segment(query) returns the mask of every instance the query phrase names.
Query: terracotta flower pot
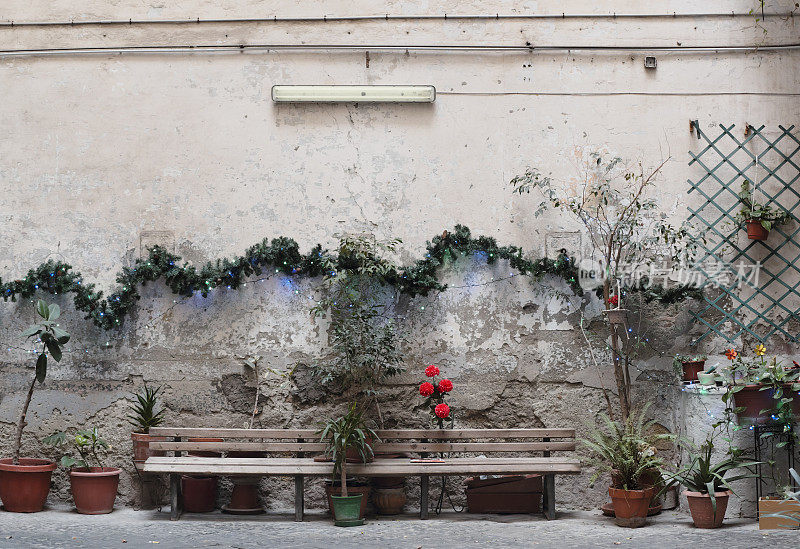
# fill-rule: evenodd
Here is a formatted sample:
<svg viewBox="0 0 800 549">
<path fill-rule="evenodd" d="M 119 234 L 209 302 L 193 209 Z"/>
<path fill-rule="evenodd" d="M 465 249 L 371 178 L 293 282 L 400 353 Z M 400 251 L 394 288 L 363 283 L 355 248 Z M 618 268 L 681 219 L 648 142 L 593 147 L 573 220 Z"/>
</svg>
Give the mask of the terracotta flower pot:
<svg viewBox="0 0 800 549">
<path fill-rule="evenodd" d="M 214 511 L 215 507 L 217 487 L 217 478 L 213 476 L 203 476 L 181 475 L 181 488 L 184 511 L 192 513 L 208 513 Z"/>
<path fill-rule="evenodd" d="M 402 513 L 407 499 L 403 486 L 396 488 L 375 488 L 372 492 L 373 503 L 378 514 L 383 515 L 397 515 Z"/>
<path fill-rule="evenodd" d="M 704 371 L 705 361 L 688 361 L 682 363 L 683 377 L 683 381 L 694 381 L 698 380 L 698 373 Z"/>
<path fill-rule="evenodd" d="M 157 442 L 165 441 L 167 437 L 154 437 L 146 433 L 131 432 L 131 437 L 133 446 L 134 462 L 138 463 L 142 463 L 152 456 L 162 456 L 166 453 L 162 451 L 151 450 L 149 446 L 150 442 L 159 441 Z"/>
<path fill-rule="evenodd" d="M 710 496 L 706 493 L 694 492 L 688 490 L 683 492 L 687 499 L 693 521 L 696 527 L 705 529 L 716 528 L 720 527 L 723 522 L 731 491 L 715 492 L 716 506 L 716 513 L 714 512 Z"/>
<path fill-rule="evenodd" d="M 759 529 L 796 529 L 800 528 L 800 502 L 793 500 L 783 500 L 779 498 L 771 497 L 760 497 L 758 504 Z"/>
<path fill-rule="evenodd" d="M 49 492 L 52 472 L 56 467 L 55 463 L 46 459 L 20 458 L 20 465 L 13 465 L 11 458 L 0 459 L 0 499 L 6 511 L 15 512 L 37 512 L 43 509 Z"/>
<path fill-rule="evenodd" d="M 761 410 L 773 410 L 777 402 L 773 397 L 773 389 L 760 390 L 762 385 L 746 385 L 739 391 L 734 394 L 734 406 L 746 408 L 741 413 L 737 414 L 737 418 L 745 423 L 756 423 L 761 424 L 766 423 L 771 419 L 768 413 L 761 413 Z M 791 405 L 795 417 L 800 417 L 800 400 L 791 390 L 791 385 L 788 384 L 784 386 L 784 397 L 793 397 Z"/>
<path fill-rule="evenodd" d="M 70 470 L 70 480 L 74 503 L 78 512 L 82 514 L 106 514 L 112 512 L 118 489 L 120 469 L 104 467 L 92 467 L 88 468 L 78 468 Z"/>
<path fill-rule="evenodd" d="M 614 507 L 615 517 L 615 522 L 618 526 L 634 528 L 644 526 L 648 512 L 650 502 L 653 496 L 654 491 L 653 487 L 642 490 L 627 490 L 610 487 L 609 492 Z"/>
<path fill-rule="evenodd" d="M 246 515 L 252 515 L 264 513 L 265 510 L 259 501 L 259 494 L 260 476 L 237 476 L 230 478 L 234 485 L 229 503 L 222 508 L 223 512 L 231 514 Z M 255 451 L 231 451 L 227 453 L 227 458 L 259 458 L 266 457 L 267 453 Z"/>
<path fill-rule="evenodd" d="M 760 220 L 754 220 L 746 220 L 748 238 L 752 240 L 760 240 L 762 241 L 767 239 L 769 234 L 769 230 L 765 229 L 761 224 Z"/>
</svg>

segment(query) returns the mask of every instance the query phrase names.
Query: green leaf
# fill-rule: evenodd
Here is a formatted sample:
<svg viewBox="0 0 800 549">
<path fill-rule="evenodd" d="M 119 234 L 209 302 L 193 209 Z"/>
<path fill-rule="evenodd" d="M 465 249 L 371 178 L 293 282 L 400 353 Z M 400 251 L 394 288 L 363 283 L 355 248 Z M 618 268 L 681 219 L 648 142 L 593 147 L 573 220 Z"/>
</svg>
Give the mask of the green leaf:
<svg viewBox="0 0 800 549">
<path fill-rule="evenodd" d="M 29 338 L 39 333 L 41 329 L 39 325 L 33 325 L 21 333 L 21 337 Z"/>
<path fill-rule="evenodd" d="M 49 305 L 47 320 L 53 321 L 59 318 L 60 314 L 60 309 L 59 305 L 55 304 L 53 304 Z"/>
<path fill-rule="evenodd" d="M 53 339 L 48 339 L 45 343 L 51 355 L 56 362 L 60 362 L 62 356 L 62 352 L 58 343 L 58 342 Z"/>
<path fill-rule="evenodd" d="M 49 309 L 45 301 L 41 299 L 37 301 L 36 308 L 38 315 L 48 321 Z"/>
<path fill-rule="evenodd" d="M 43 383 L 45 379 L 47 371 L 47 356 L 44 352 L 39 355 L 37 360 L 36 367 L 36 379 L 39 383 Z"/>
</svg>

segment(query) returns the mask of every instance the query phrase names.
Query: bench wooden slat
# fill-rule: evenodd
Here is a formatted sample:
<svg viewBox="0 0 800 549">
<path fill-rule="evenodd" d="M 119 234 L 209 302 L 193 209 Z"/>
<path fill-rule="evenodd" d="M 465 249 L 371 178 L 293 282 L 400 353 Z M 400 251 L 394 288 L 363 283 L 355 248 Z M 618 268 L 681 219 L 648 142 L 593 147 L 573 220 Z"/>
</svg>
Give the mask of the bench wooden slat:
<svg viewBox="0 0 800 549">
<path fill-rule="evenodd" d="M 319 442 L 300 443 L 282 442 L 193 442 L 155 441 L 149 443 L 149 447 L 155 450 L 204 451 L 252 451 L 275 452 L 321 452 L 325 450 L 327 444 Z"/>
<path fill-rule="evenodd" d="M 178 437 L 206 437 L 229 438 L 260 438 L 283 439 L 296 439 L 301 438 L 313 440 L 319 440 L 319 435 L 316 429 L 238 429 L 216 428 L 188 428 L 156 427 L 150 429 L 150 435 L 155 436 Z"/>
<path fill-rule="evenodd" d="M 375 430 L 379 437 L 383 440 L 422 439 L 474 439 L 497 438 L 511 439 L 516 438 L 575 438 L 575 429 L 567 429 L 530 428 L 532 429 L 393 429 Z M 318 440 L 319 436 L 318 431 L 314 429 L 238 429 L 216 428 L 187 428 L 158 427 L 150 429 L 150 434 L 154 436 L 177 437 L 207 437 L 230 438 L 296 439 L 301 438 L 311 440 Z"/>
<path fill-rule="evenodd" d="M 514 452 L 539 451 L 570 451 L 575 450 L 576 445 L 574 441 L 560 441 L 556 442 L 476 442 L 472 443 L 452 442 L 426 443 L 413 442 L 397 443 L 373 443 L 374 452 Z M 150 443 L 150 448 L 162 451 L 252 451 L 275 452 L 324 452 L 327 444 L 319 442 L 300 443 L 278 442 L 189 442 L 159 441 Z"/>
<path fill-rule="evenodd" d="M 444 464 L 413 463 L 401 459 L 377 460 L 368 464 L 348 464 L 348 473 L 360 476 L 389 476 L 431 474 L 458 474 L 463 475 L 529 473 L 554 474 L 580 474 L 580 463 L 576 460 L 563 460 L 551 458 L 455 458 L 447 460 Z M 289 476 L 294 475 L 329 476 L 332 472 L 332 462 L 315 462 L 309 458 L 209 458 L 187 457 L 151 457 L 144 464 L 142 471 L 152 473 L 187 473 L 217 475 Z"/>
</svg>

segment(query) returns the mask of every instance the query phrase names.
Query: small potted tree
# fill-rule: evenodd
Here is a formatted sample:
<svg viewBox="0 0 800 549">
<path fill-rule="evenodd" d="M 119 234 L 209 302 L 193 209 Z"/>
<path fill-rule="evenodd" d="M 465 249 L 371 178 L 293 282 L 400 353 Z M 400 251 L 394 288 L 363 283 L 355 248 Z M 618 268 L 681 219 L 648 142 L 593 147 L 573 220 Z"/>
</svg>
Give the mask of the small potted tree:
<svg viewBox="0 0 800 549">
<path fill-rule="evenodd" d="M 13 457 L 0 459 L 0 500 L 8 512 L 37 512 L 42 510 L 49 492 L 51 476 L 56 464 L 50 460 L 20 457 L 23 428 L 27 425 L 26 417 L 36 383 L 44 383 L 47 373 L 48 355 L 58 363 L 62 357 L 62 346 L 69 341 L 70 335 L 54 322 L 60 317 L 60 307 L 55 304 L 49 305 L 42 300 L 38 300 L 35 311 L 42 320 L 28 328 L 21 335 L 26 338 L 38 337 L 43 347 L 36 361 L 35 373 L 25 399 L 12 444 Z"/>
<path fill-rule="evenodd" d="M 150 428 L 159 426 L 163 423 L 164 407 L 157 411 L 158 397 L 161 387 L 151 388 L 145 384 L 140 392 L 134 394 L 136 400 L 132 406 L 132 412 L 128 417 L 129 422 L 137 428 L 131 435 L 135 463 L 143 463 L 148 457 L 156 455 L 163 455 L 163 452 L 151 451 L 148 444 L 152 441 L 164 441 L 165 437 L 150 437 L 149 432 Z"/>
<path fill-rule="evenodd" d="M 339 477 L 341 485 L 341 496 L 331 495 L 330 499 L 336 525 L 345 527 L 362 525 L 364 522 L 362 510 L 362 502 L 363 494 L 348 495 L 347 482 L 347 449 L 354 449 L 365 463 L 374 454 L 368 440 L 379 441 L 376 433 L 370 428 L 366 426 L 363 417 L 363 411 L 354 401 L 345 415 L 335 419 L 330 419 L 320 428 L 321 441 L 327 442 L 326 452 L 330 455 L 333 461 L 333 478 Z"/>
<path fill-rule="evenodd" d="M 61 458 L 61 465 L 70 470 L 70 481 L 73 498 L 77 511 L 82 514 L 103 514 L 112 513 L 119 483 L 120 469 L 111 467 L 105 467 L 99 453 L 106 452 L 111 448 L 109 444 L 101 438 L 97 428 L 88 429 L 77 431 L 74 435 L 70 435 L 65 432 L 56 433 L 44 439 L 45 443 L 60 449 L 71 443 L 80 456 L 76 458 L 67 454 Z"/>
<path fill-rule="evenodd" d="M 746 224 L 749 239 L 762 241 L 767 239 L 772 228 L 788 222 L 791 217 L 788 211 L 771 208 L 770 206 L 760 204 L 755 200 L 752 187 L 749 180 L 745 179 L 742 183 L 739 198 L 743 205 L 741 210 L 737 214 L 737 219 Z"/>
<path fill-rule="evenodd" d="M 613 506 L 615 521 L 618 526 L 635 528 L 645 525 L 651 502 L 654 498 L 655 486 L 660 480 L 659 470 L 663 463 L 655 454 L 655 444 L 661 440 L 673 438 L 669 434 L 653 435 L 648 434 L 655 422 L 645 420 L 649 406 L 645 406 L 639 413 L 632 412 L 625 421 L 612 421 L 606 414 L 600 414 L 602 427 L 593 429 L 588 440 L 582 442 L 592 453 L 591 462 L 597 469 L 589 481 L 593 484 L 602 473 L 611 473 L 611 484 L 609 491 Z"/>
<path fill-rule="evenodd" d="M 713 457 L 714 443 L 714 433 L 712 433 L 698 449 L 687 442 L 680 442 L 682 446 L 686 447 L 690 454 L 690 463 L 678 472 L 667 472 L 665 486 L 662 492 L 671 486 L 678 484 L 687 487 L 683 493 L 687 499 L 695 527 L 707 529 L 720 527 L 724 519 L 729 497 L 733 492 L 730 483 L 738 480 L 756 477 L 750 472 L 730 477 L 726 475 L 733 470 L 761 464 L 742 457 L 742 450 L 735 448 L 729 448 L 724 459 L 715 462 Z"/>
</svg>

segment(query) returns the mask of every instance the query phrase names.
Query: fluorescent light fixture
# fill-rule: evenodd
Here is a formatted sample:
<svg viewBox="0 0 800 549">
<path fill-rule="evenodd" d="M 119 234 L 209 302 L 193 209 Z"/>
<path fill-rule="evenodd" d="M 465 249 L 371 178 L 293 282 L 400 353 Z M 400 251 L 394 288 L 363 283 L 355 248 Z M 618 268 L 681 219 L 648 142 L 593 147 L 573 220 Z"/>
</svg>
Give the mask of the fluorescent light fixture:
<svg viewBox="0 0 800 549">
<path fill-rule="evenodd" d="M 378 102 L 413 103 L 430 103 L 434 101 L 436 93 L 434 86 L 426 85 L 274 85 L 272 89 L 272 99 L 276 102 L 322 102 L 326 103 L 343 102 L 373 103 Z"/>
</svg>

